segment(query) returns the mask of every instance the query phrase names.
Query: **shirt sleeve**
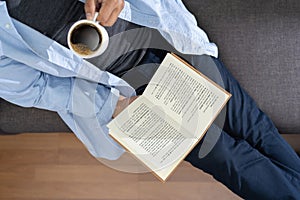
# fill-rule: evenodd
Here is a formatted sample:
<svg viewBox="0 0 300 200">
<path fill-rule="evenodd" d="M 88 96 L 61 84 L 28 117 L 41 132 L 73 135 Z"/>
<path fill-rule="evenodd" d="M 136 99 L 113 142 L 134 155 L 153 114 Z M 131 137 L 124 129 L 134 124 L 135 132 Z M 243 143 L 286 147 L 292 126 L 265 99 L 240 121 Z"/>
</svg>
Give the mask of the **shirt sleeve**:
<svg viewBox="0 0 300 200">
<path fill-rule="evenodd" d="M 110 159 L 117 159 L 124 151 L 121 147 L 108 136 L 108 131 L 106 124 L 111 120 L 119 95 L 119 90 L 98 83 L 83 79 L 74 77 L 57 77 L 32 68 L 10 58 L 3 56 L 0 59 L 0 97 L 15 104 L 25 107 L 34 107 L 54 111 L 58 113 L 64 121 L 71 129 L 86 147 L 93 156 Z"/>
<path fill-rule="evenodd" d="M 124 10 L 120 13 L 119 17 L 125 20 L 144 26 L 152 28 L 157 29 L 161 34 L 175 49 L 181 53 L 185 54 L 204 55 L 202 54 L 210 55 L 216 57 L 218 56 L 218 51 L 217 47 L 214 43 L 210 42 L 208 37 L 206 33 L 199 26 L 198 28 L 197 22 L 193 14 L 190 13 L 184 5 L 181 0 L 174 0 L 170 1 L 162 0 L 148 0 L 146 1 L 126 0 Z"/>
</svg>

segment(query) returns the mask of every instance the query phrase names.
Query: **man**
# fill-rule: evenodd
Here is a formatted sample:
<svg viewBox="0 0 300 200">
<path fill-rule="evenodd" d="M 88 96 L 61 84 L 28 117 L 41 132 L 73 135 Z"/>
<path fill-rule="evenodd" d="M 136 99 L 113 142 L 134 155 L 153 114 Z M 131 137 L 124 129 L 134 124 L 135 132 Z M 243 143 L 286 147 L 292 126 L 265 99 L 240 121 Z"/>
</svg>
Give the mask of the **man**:
<svg viewBox="0 0 300 200">
<path fill-rule="evenodd" d="M 107 135 L 106 124 L 127 105 L 125 96 L 129 98 L 135 94 L 131 87 L 125 82 L 111 74 L 98 69 L 107 70 L 121 77 L 133 68 L 145 63 L 160 63 L 167 49 L 140 48 L 133 51 L 128 51 L 127 41 L 118 40 L 125 53 L 106 65 L 102 64 L 109 55 L 86 61 L 73 55 L 70 51 L 62 46 L 65 45 L 65 35 L 70 25 L 83 17 L 83 4 L 73 1 L 42 2 L 47 5 L 20 1 L 7 1 L 9 15 L 5 3 L 1 0 L 0 7 L 0 43 L 0 97 L 22 106 L 32 106 L 57 112 L 85 145 L 93 156 L 111 159 L 117 159 L 125 151 Z M 221 78 L 220 84 L 233 95 L 228 103 L 224 126 L 215 122 L 206 135 L 221 133 L 211 150 L 203 157 L 198 155 L 205 142 L 201 141 L 185 159 L 196 167 L 212 175 L 234 192 L 244 198 L 284 199 L 291 198 L 298 199 L 300 189 L 300 159 L 291 148 L 280 136 L 270 119 L 261 111 L 217 58 L 217 49 L 215 44 L 209 42 L 205 33 L 197 26 L 194 18 L 186 9 L 181 1 L 133 1 L 103 0 L 99 12 L 98 20 L 104 25 L 113 26 L 107 29 L 112 38 L 122 32 L 136 29 L 143 30 L 135 32 L 138 43 L 142 43 L 145 35 L 151 37 L 147 43 L 151 46 L 158 37 L 148 29 L 144 30 L 143 27 L 149 27 L 158 31 L 162 40 L 166 40 L 194 66 L 218 82 L 219 80 L 209 73 L 208 67 L 199 67 L 203 57 L 213 62 L 213 67 Z M 88 0 L 85 5 L 86 18 L 92 19 L 100 4 L 93 0 Z M 37 17 L 33 11 L 40 11 L 44 16 Z M 27 24 L 40 32 L 35 31 L 23 24 Z M 43 6 L 52 12 L 42 11 Z M 49 9 L 50 5 L 55 5 L 55 9 Z M 112 49 L 118 55 L 119 50 Z M 130 47 L 135 42 L 131 40 Z M 62 44 L 55 43 L 53 39 Z M 9 14 L 16 19 L 11 19 Z"/>
</svg>

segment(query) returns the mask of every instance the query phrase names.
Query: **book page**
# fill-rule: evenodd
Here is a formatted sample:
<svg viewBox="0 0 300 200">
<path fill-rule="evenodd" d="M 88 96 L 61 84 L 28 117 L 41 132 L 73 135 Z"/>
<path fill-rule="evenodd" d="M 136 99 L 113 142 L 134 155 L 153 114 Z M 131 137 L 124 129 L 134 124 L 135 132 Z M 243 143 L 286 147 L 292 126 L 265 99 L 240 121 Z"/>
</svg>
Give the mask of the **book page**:
<svg viewBox="0 0 300 200">
<path fill-rule="evenodd" d="M 225 91 L 203 75 L 198 73 L 190 67 L 171 54 L 168 54 L 154 75 L 147 87 L 143 95 L 156 105 L 163 107 L 166 114 L 171 116 L 177 123 L 182 125 L 184 129 L 188 130 L 192 134 L 194 134 L 196 138 L 201 138 L 225 104 L 231 95 Z"/>
<path fill-rule="evenodd" d="M 153 171 L 164 181 L 185 156 L 198 140 L 198 139 L 188 134 L 188 131 L 184 130 L 181 125 L 176 123 L 163 112 L 160 107 L 155 105 L 142 96 L 137 99 L 123 112 L 114 119 L 108 126 L 110 130 L 110 135 L 114 138 L 124 147 L 138 158 L 143 161 L 145 165 Z"/>
</svg>

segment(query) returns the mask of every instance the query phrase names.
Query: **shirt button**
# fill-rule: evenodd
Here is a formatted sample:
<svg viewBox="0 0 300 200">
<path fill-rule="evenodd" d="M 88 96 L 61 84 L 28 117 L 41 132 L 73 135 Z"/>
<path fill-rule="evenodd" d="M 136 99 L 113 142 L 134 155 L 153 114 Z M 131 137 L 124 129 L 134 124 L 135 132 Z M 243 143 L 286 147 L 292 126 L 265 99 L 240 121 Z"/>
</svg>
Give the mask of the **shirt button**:
<svg viewBox="0 0 300 200">
<path fill-rule="evenodd" d="M 7 23 L 6 25 L 5 23 L 5 28 L 8 29 L 12 28 L 11 27 L 11 24 Z"/>
</svg>

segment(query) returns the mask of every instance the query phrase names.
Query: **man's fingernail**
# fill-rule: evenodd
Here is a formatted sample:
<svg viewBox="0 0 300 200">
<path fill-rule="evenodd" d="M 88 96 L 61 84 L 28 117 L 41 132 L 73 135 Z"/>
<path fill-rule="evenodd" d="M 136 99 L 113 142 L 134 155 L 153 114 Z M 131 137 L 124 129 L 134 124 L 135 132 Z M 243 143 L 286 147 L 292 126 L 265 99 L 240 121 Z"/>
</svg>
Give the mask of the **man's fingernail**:
<svg viewBox="0 0 300 200">
<path fill-rule="evenodd" d="M 93 18 L 91 13 L 86 13 L 86 17 L 88 20 L 92 20 Z"/>
</svg>

